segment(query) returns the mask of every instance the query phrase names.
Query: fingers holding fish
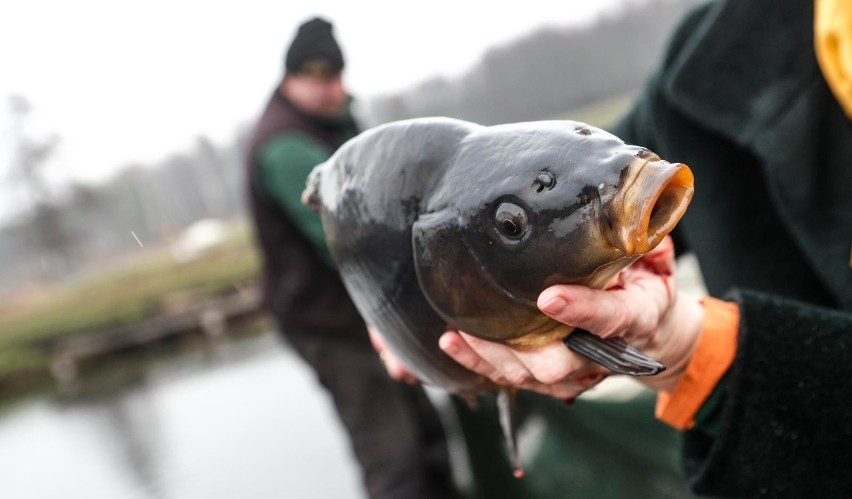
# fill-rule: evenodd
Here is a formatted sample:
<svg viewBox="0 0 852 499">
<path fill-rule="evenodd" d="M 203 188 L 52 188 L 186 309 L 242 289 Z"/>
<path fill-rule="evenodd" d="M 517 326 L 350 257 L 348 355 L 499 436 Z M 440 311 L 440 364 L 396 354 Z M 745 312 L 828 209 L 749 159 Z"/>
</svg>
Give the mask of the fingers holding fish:
<svg viewBox="0 0 852 499">
<path fill-rule="evenodd" d="M 586 359 L 577 355 L 565 348 L 561 342 L 555 342 L 527 350 L 523 349 L 511 350 L 518 359 L 532 374 L 535 381 L 548 385 L 552 385 L 566 380 L 575 381 L 580 378 L 581 374 L 587 372 L 593 364 Z"/>
<path fill-rule="evenodd" d="M 584 329 L 603 338 L 623 338 L 638 348 L 646 346 L 655 336 L 661 319 L 667 314 L 670 303 L 664 298 L 667 294 L 665 286 L 644 278 L 625 283 L 623 288 L 607 290 L 596 290 L 581 286 L 564 285 L 554 286 L 544 291 L 539 300 L 539 306 L 542 311 L 553 318 L 574 327 Z"/>
<path fill-rule="evenodd" d="M 638 348 L 645 348 L 654 340 L 661 324 L 671 312 L 677 291 L 674 278 L 674 253 L 671 239 L 667 237 L 658 248 L 644 256 L 619 274 L 617 283 L 604 290 L 593 289 L 585 286 L 569 285 L 552 286 L 541 293 L 537 302 L 540 310 L 555 319 L 571 326 L 587 330 L 603 338 L 621 337 Z"/>
<path fill-rule="evenodd" d="M 479 353 L 467 340 L 472 337 L 466 334 L 464 338 L 459 331 L 446 331 L 439 339 L 439 346 L 443 351 L 457 362 L 469 370 L 486 377 L 501 385 L 511 384 L 503 372 L 509 370 L 514 372 L 513 377 L 519 379 L 524 375 L 517 370 L 517 365 L 514 361 L 514 357 L 503 349 L 495 348 L 491 350 L 488 360 Z M 512 367 L 506 368 L 504 362 L 512 363 Z M 480 349 L 487 342 L 480 341 Z M 492 344 L 497 347 L 503 345 Z"/>
<path fill-rule="evenodd" d="M 603 368 L 595 367 L 590 367 L 590 369 L 584 372 L 577 373 L 573 376 L 558 383 L 553 384 L 535 383 L 531 386 L 523 388 L 569 402 L 573 402 L 573 399 L 581 395 L 585 392 L 593 388 L 609 376 L 608 373 L 600 372 Z"/>
<path fill-rule="evenodd" d="M 391 378 L 398 381 L 403 381 L 410 384 L 414 384 L 419 383 L 418 378 L 411 373 L 391 350 L 387 348 L 384 341 L 374 328 L 368 325 L 367 327 L 371 343 L 378 354 L 381 361 Z"/>
<path fill-rule="evenodd" d="M 538 305 L 543 312 L 559 321 L 604 337 L 622 337 L 629 343 L 665 365 L 667 369 L 662 374 L 641 378 L 642 382 L 654 388 L 672 388 L 681 377 L 701 330 L 704 313 L 702 305 L 696 300 L 679 293 L 675 284 L 673 250 L 668 242 L 665 247 L 644 257 L 623 271 L 617 286 L 602 291 L 580 286 L 559 285 L 550 287 L 540 295 Z"/>
<path fill-rule="evenodd" d="M 409 384 L 415 384 L 419 383 L 419 379 L 410 372 L 397 357 L 388 350 L 385 350 L 379 353 L 382 362 L 391 378 L 397 381 L 403 381 Z"/>
<path fill-rule="evenodd" d="M 542 292 L 538 301 L 540 309 L 554 319 L 576 328 L 581 328 L 604 338 L 620 337 L 666 365 L 668 369 L 661 374 L 642 381 L 655 388 L 673 386 L 681 376 L 701 328 L 703 309 L 698 302 L 680 295 L 676 287 L 674 253 L 671 240 L 667 238 L 659 247 L 622 271 L 616 284 L 604 290 L 575 285 L 555 285 Z M 498 384 L 506 384 L 562 398 L 575 396 L 600 382 L 610 372 L 569 350 L 560 341 L 533 348 L 515 348 L 462 333 L 452 332 L 441 338 L 440 347 L 451 357 L 470 370 L 487 377 Z"/>
<path fill-rule="evenodd" d="M 553 343 L 527 351 L 480 339 L 462 332 L 448 331 L 440 339 L 439 344 L 442 350 L 455 360 L 472 371 L 487 377 L 496 383 L 533 391 L 563 399 L 573 398 L 599 383 L 607 376 L 600 367 L 566 349 L 562 343 Z"/>
</svg>

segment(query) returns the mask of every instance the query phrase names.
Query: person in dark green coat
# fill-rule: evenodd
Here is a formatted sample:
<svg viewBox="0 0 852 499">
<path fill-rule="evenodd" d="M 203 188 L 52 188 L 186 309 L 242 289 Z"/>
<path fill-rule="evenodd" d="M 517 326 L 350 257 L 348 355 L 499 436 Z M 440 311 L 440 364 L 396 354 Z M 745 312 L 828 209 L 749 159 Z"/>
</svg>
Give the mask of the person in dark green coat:
<svg viewBox="0 0 852 499">
<path fill-rule="evenodd" d="M 364 485 L 370 498 L 402 498 L 442 499 L 459 497 L 451 472 L 446 439 L 440 417 L 422 387 L 395 382 L 388 377 L 368 338 L 367 328 L 342 284 L 326 246 L 320 218 L 299 201 L 309 172 L 359 131 L 349 111 L 350 100 L 342 81 L 343 57 L 328 22 L 317 17 L 302 24 L 287 53 L 284 77 L 269 100 L 249 145 L 246 166 L 250 205 L 263 261 L 264 304 L 277 320 L 282 335 L 313 371 L 331 398 L 363 472 Z"/>
<path fill-rule="evenodd" d="M 669 366 L 663 374 L 643 380 L 658 391 L 657 417 L 684 431 L 683 462 L 693 490 L 704 495 L 742 497 L 852 497 L 852 261 L 852 75 L 848 71 L 852 49 L 852 2 L 825 0 L 808 0 L 731 0 L 708 3 L 687 17 L 675 34 L 659 70 L 649 82 L 638 104 L 614 131 L 627 142 L 645 146 L 668 160 L 688 163 L 695 175 L 696 196 L 674 235 L 623 274 L 619 288 L 594 290 L 573 286 L 554 286 L 541 294 L 538 307 L 556 319 L 603 336 L 621 336 Z M 453 331 L 440 338 L 442 349 L 464 365 L 494 379 L 513 380 L 517 386 L 566 399 L 583 391 L 573 377 L 595 367 L 558 344 L 524 354 Z M 673 283 L 675 249 L 697 255 L 710 295 L 699 303 L 677 292 Z M 837 29 L 837 18 L 846 20 L 845 28 Z"/>
</svg>

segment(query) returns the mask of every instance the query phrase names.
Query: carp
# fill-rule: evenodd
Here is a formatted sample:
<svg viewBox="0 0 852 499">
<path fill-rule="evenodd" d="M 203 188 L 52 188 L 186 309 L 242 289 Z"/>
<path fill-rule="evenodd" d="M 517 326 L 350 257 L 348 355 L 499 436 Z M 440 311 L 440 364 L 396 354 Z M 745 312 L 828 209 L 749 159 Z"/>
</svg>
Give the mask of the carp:
<svg viewBox="0 0 852 499">
<path fill-rule="evenodd" d="M 604 130 L 576 121 L 542 121 L 488 126 L 447 118 L 421 118 L 380 125 L 350 140 L 311 173 L 302 201 L 320 213 L 328 246 L 345 285 L 360 313 L 413 374 L 423 381 L 464 396 L 497 391 L 511 451 L 514 439 L 511 425 L 512 392 L 462 367 L 440 350 L 437 339 L 449 328 L 513 346 L 534 346 L 562 339 L 573 350 L 617 372 L 634 375 L 654 375 L 665 367 L 620 340 L 606 340 L 558 322 L 543 314 L 536 306 L 537 296 L 553 284 L 579 284 L 602 289 L 624 268 L 656 246 L 682 218 L 693 195 L 693 175 L 686 165 L 668 162 L 643 147 L 630 145 Z"/>
</svg>

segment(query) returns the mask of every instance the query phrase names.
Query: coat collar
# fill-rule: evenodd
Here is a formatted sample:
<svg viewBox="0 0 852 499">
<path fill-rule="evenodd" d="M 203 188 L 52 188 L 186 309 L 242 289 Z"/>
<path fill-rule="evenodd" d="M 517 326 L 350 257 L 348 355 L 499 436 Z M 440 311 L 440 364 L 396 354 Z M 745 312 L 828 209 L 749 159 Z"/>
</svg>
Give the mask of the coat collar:
<svg viewBox="0 0 852 499">
<path fill-rule="evenodd" d="M 684 114 L 744 146 L 773 124 L 797 96 L 803 85 L 819 76 L 819 70 L 810 43 L 802 47 L 802 41 L 812 39 L 813 5 L 810 1 L 742 0 L 715 3 L 683 45 L 679 47 L 663 85 L 670 98 Z"/>
</svg>

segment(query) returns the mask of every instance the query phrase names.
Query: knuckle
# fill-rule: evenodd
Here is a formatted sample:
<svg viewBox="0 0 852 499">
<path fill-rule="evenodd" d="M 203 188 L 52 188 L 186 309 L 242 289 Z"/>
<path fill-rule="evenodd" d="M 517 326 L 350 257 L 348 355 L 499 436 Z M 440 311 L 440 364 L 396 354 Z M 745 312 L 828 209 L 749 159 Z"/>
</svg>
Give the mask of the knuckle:
<svg viewBox="0 0 852 499">
<path fill-rule="evenodd" d="M 653 335 L 659 325 L 659 319 L 653 315 L 649 314 L 637 320 L 635 329 L 637 334 L 643 337 L 647 338 Z"/>
<path fill-rule="evenodd" d="M 577 370 L 569 360 L 554 360 L 551 362 L 543 363 L 535 368 L 532 372 L 536 380 L 545 385 L 554 385 L 562 382 L 571 376 Z"/>
<path fill-rule="evenodd" d="M 566 374 L 555 369 L 549 368 L 545 368 L 535 373 L 535 378 L 541 383 L 546 385 L 550 385 L 558 383 L 564 380 L 567 376 Z"/>
<path fill-rule="evenodd" d="M 516 385 L 523 385 L 528 383 L 533 380 L 532 374 L 521 368 L 513 369 L 505 373 L 505 377 L 511 384 Z"/>
<path fill-rule="evenodd" d="M 587 307 L 582 309 L 577 312 L 574 318 L 577 324 L 583 325 L 587 325 L 592 324 L 596 321 L 597 317 L 596 311 L 592 307 Z"/>
<path fill-rule="evenodd" d="M 490 366 L 487 362 L 480 358 L 472 356 L 465 356 L 459 359 L 459 361 L 461 364 L 470 370 L 483 375 L 490 375 L 491 371 Z"/>
<path fill-rule="evenodd" d="M 580 395 L 583 392 L 574 385 L 565 384 L 555 385 L 546 388 L 546 390 L 541 393 L 545 393 L 555 398 L 564 399 L 574 398 Z"/>
<path fill-rule="evenodd" d="M 603 337 L 620 336 L 624 331 L 628 329 L 632 321 L 632 317 L 627 307 L 623 302 L 619 301 L 612 314 L 602 323 L 598 334 Z"/>
</svg>

